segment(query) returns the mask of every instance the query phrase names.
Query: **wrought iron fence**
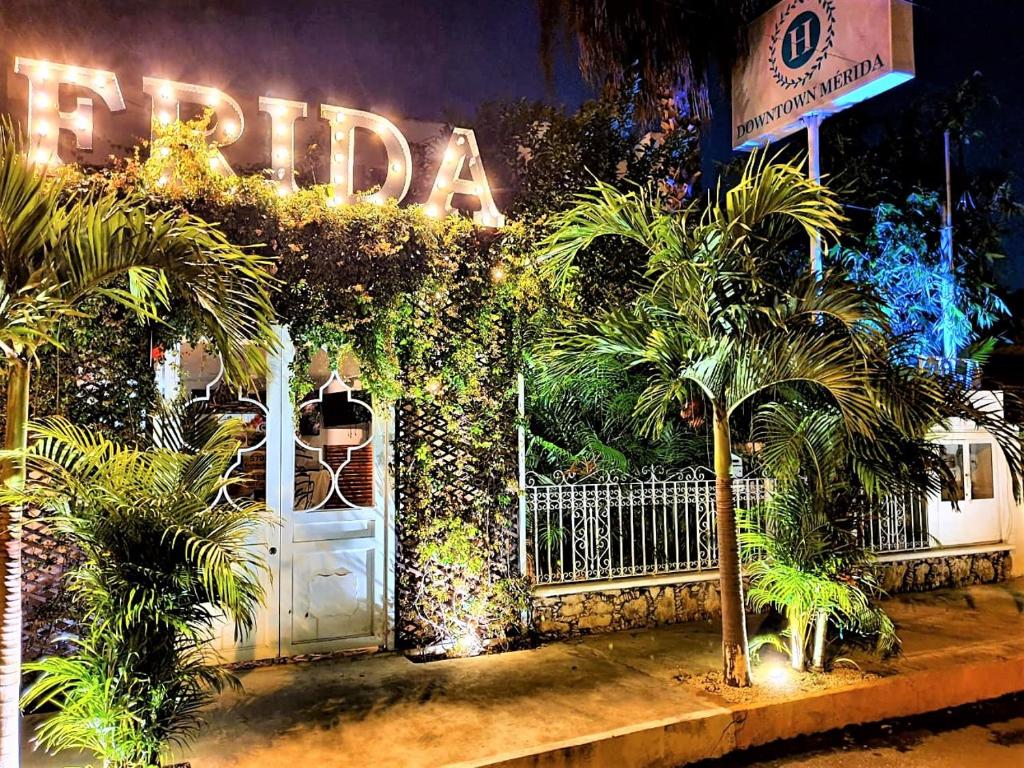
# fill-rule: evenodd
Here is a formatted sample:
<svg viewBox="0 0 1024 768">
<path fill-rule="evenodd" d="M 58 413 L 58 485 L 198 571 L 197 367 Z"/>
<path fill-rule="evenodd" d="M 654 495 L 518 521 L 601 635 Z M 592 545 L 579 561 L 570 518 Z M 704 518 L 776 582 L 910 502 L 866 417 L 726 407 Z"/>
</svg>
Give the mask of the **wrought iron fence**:
<svg viewBox="0 0 1024 768">
<path fill-rule="evenodd" d="M 927 510 L 925 500 L 921 497 L 908 494 L 905 498 L 888 498 L 862 522 L 861 528 L 864 544 L 879 554 L 885 554 L 925 550 L 933 546 L 928 527 Z"/>
<path fill-rule="evenodd" d="M 585 476 L 557 472 L 548 477 L 529 473 L 525 490 L 531 570 L 538 584 L 568 583 L 636 576 L 694 572 L 716 569 L 718 562 L 715 519 L 715 482 L 712 470 L 700 467 L 672 470 L 650 468 L 638 475 L 622 475 L 601 471 Z M 922 500 L 889 500 L 861 526 L 865 542 L 877 552 L 886 553 L 928 549 L 927 513 Z M 765 500 L 772 480 L 754 476 L 733 479 L 736 507 L 748 509 Z"/>
<path fill-rule="evenodd" d="M 704 467 L 665 471 L 651 468 L 639 476 L 622 476 L 602 471 L 583 477 L 558 472 L 548 478 L 530 473 L 527 477 L 526 498 L 534 572 L 537 583 L 543 584 L 707 570 L 717 567 L 718 557 L 715 528 L 715 486 L 713 473 Z M 749 507 L 764 499 L 767 480 L 757 477 L 746 477 L 733 480 L 737 507 Z"/>
</svg>

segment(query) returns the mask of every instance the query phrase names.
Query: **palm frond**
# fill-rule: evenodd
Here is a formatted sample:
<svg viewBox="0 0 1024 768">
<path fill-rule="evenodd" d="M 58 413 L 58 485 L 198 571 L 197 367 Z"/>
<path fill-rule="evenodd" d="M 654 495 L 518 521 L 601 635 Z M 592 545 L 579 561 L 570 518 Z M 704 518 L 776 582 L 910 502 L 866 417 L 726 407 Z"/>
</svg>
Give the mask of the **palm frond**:
<svg viewBox="0 0 1024 768">
<path fill-rule="evenodd" d="M 252 250 L 233 246 L 213 225 L 180 210 L 151 212 L 143 198 L 126 198 L 113 191 L 75 191 L 63 189 L 58 177 L 48 177 L 30 161 L 18 130 L 7 120 L 0 124 L 0 352 L 31 358 L 41 346 L 57 343 L 54 331 L 61 318 L 77 313 L 84 298 L 97 295 L 126 306 L 144 320 L 157 320 L 169 307 L 173 297 L 198 323 L 223 356 L 228 380 L 241 384 L 266 369 L 266 353 L 277 345 L 270 295 L 275 286 L 269 259 Z"/>
<path fill-rule="evenodd" d="M 238 639 L 255 626 L 267 565 L 252 543 L 268 520 L 264 504 L 246 500 L 224 501 L 222 492 L 238 481 L 225 478 L 240 447 L 238 424 L 200 419 L 204 427 L 173 422 L 181 410 L 161 413 L 166 435 L 203 435 L 206 441 L 190 443 L 186 452 L 164 447 L 141 450 L 55 417 L 32 426 L 34 440 L 24 458 L 35 481 L 25 490 L 4 489 L 2 503 L 34 503 L 42 509 L 53 527 L 71 538 L 83 552 L 83 560 L 68 573 L 68 589 L 83 615 L 84 636 L 72 658 L 44 659 L 29 668 L 41 674 L 25 694 L 24 706 L 57 705 L 57 711 L 43 720 L 37 738 L 49 749 L 82 748 L 113 764 L 152 765 L 171 743 L 183 743 L 194 735 L 202 706 L 232 678 L 210 666 L 206 648 L 222 620 L 230 622 Z"/>
</svg>

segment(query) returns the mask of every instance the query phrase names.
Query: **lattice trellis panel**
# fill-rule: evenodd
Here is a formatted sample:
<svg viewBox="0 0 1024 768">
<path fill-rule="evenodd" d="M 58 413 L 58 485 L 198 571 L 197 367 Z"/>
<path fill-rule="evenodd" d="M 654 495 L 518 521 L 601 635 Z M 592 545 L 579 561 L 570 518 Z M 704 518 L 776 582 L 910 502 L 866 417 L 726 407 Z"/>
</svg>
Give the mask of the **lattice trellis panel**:
<svg viewBox="0 0 1024 768">
<path fill-rule="evenodd" d="M 515 526 L 515 495 L 509 493 L 508 478 L 515 474 L 514 455 L 515 439 L 515 411 L 511 408 L 499 429 L 503 434 L 495 435 L 496 440 L 512 447 L 511 451 L 483 455 L 446 420 L 439 405 L 404 402 L 398 407 L 396 451 L 398 512 L 396 531 L 398 543 L 396 568 L 398 613 L 397 638 L 400 647 L 424 647 L 443 640 L 422 614 L 423 607 L 415 602 L 425 584 L 443 587 L 448 573 L 423 573 L 417 563 L 416 554 L 421 543 L 417 534 L 440 514 L 451 513 L 481 529 L 486 545 L 490 579 L 503 579 L 515 574 L 518 536 Z M 425 473 L 419 465 L 424 458 L 430 463 L 430 470 Z"/>
<path fill-rule="evenodd" d="M 468 340 L 479 339 L 481 321 L 488 327 L 488 345 L 475 349 L 476 394 L 448 392 L 441 386 L 432 399 L 399 402 L 397 409 L 396 442 L 397 517 L 396 597 L 398 609 L 396 632 L 399 647 L 422 647 L 453 640 L 439 631 L 437 617 L 429 612 L 450 595 L 453 604 L 459 602 L 459 569 L 433 564 L 425 570 L 418 561 L 422 533 L 442 517 L 454 517 L 479 532 L 479 554 L 486 558 L 486 583 L 471 591 L 473 597 L 486 593 L 500 581 L 516 575 L 518 546 L 516 485 L 518 476 L 515 345 L 512 317 L 478 312 L 476 297 L 489 291 L 492 274 L 489 267 L 461 265 L 464 273 L 452 293 L 438 298 L 446 303 L 439 311 L 436 305 L 418 307 L 422 331 L 430 340 L 428 361 L 421 361 L 429 375 L 440 375 L 447 365 L 462 358 Z M 501 633 L 500 627 L 492 626 L 485 634 Z"/>
<path fill-rule="evenodd" d="M 65 651 L 68 647 L 67 635 L 75 630 L 74 615 L 62 577 L 67 568 L 78 559 L 79 553 L 74 546 L 52 531 L 46 523 L 38 518 L 38 512 L 30 512 L 24 520 L 22 538 L 23 658 L 27 661 Z"/>
</svg>

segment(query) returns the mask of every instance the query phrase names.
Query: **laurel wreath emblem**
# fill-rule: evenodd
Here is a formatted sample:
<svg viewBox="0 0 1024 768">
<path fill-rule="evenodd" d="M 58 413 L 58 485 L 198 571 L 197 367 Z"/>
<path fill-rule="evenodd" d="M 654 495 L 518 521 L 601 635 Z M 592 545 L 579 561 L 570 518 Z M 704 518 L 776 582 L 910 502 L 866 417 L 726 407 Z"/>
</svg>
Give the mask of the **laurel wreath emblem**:
<svg viewBox="0 0 1024 768">
<path fill-rule="evenodd" d="M 827 31 L 819 52 L 806 71 L 800 77 L 788 77 L 779 69 L 777 61 L 778 55 L 778 46 L 785 23 L 796 9 L 806 4 L 807 0 L 791 0 L 776 23 L 771 36 L 769 51 L 769 64 L 773 77 L 778 84 L 785 88 L 792 88 L 799 87 L 807 83 L 822 67 L 833 44 L 835 36 L 835 9 L 834 0 L 811 0 L 817 3 L 827 20 Z"/>
</svg>

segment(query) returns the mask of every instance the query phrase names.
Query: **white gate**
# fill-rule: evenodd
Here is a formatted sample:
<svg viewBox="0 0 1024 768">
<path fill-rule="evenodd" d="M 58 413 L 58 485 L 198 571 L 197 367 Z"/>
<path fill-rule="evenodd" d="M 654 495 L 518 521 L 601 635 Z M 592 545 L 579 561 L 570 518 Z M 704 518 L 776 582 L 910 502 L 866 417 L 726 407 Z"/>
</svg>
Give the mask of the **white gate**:
<svg viewBox="0 0 1024 768">
<path fill-rule="evenodd" d="M 928 437 L 940 445 L 946 463 L 956 480 L 956 489 L 947 489 L 929 500 L 929 531 L 936 546 L 944 548 L 999 543 L 1008 540 L 1016 506 L 1012 491 L 1012 480 L 1006 459 L 994 436 L 972 422 L 953 418 L 943 431 L 937 431 Z M 1003 412 L 1002 392 L 979 390 L 973 396 L 975 406 L 991 412 Z"/>
<path fill-rule="evenodd" d="M 393 605 L 393 510 L 389 463 L 392 444 L 391 414 L 376 410 L 359 388 L 357 365 L 347 363 L 344 370 L 329 370 L 326 355 L 319 352 L 301 378 L 314 384 L 292 404 L 290 366 L 295 354 L 285 331 L 281 331 L 281 350 L 269 362 L 269 377 L 262 391 L 245 394 L 228 392 L 221 382 L 221 363 L 202 346 L 182 345 L 161 368 L 161 385 L 166 397 L 185 390 L 194 401 L 204 401 L 220 415 L 241 417 L 247 427 L 245 443 L 231 472 L 244 471 L 251 480 L 236 490 L 236 495 L 265 499 L 273 520 L 251 545 L 263 551 L 268 568 L 264 584 L 267 598 L 252 634 L 237 643 L 227 625 L 214 645 L 227 662 L 367 647 L 386 647 L 394 644 L 390 618 Z"/>
<path fill-rule="evenodd" d="M 975 432 L 948 433 L 939 440 L 944 460 L 956 479 L 956 488 L 942 491 L 941 497 L 932 501 L 934 507 L 931 531 L 940 546 L 946 547 L 1001 542 L 1003 538 L 1003 520 L 1009 517 L 1009 507 L 1012 503 L 1011 481 L 1006 463 L 996 442 L 990 434 L 979 430 Z"/>
</svg>

